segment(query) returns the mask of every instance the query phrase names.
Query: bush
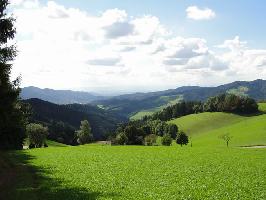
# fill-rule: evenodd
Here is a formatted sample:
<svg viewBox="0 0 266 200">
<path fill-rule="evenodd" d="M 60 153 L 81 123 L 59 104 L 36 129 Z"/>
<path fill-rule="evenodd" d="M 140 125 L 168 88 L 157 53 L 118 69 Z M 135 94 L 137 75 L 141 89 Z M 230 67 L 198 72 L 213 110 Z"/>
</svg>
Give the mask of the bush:
<svg viewBox="0 0 266 200">
<path fill-rule="evenodd" d="M 128 139 L 126 135 L 124 134 L 126 133 L 121 132 L 123 133 L 119 133 L 116 138 L 115 140 L 115 144 L 124 145 L 128 143 Z"/>
<path fill-rule="evenodd" d="M 43 146 L 46 140 L 46 138 L 48 135 L 48 128 L 41 125 L 42 124 L 38 124 L 30 123 L 32 124 L 28 124 L 26 128 L 26 131 L 29 142 L 29 148 L 39 148 Z"/>
<path fill-rule="evenodd" d="M 151 135 L 147 135 L 145 138 L 145 145 L 150 146 L 151 146 L 155 145 L 157 140 L 157 136 L 154 134 L 149 134 Z"/>
<path fill-rule="evenodd" d="M 162 145 L 166 146 L 170 146 L 172 143 L 172 139 L 170 134 L 164 134 L 161 141 Z"/>
<path fill-rule="evenodd" d="M 178 134 L 176 139 L 176 143 L 181 145 L 182 148 L 182 145 L 187 145 L 188 143 L 188 136 L 182 131 L 179 133 Z"/>
</svg>

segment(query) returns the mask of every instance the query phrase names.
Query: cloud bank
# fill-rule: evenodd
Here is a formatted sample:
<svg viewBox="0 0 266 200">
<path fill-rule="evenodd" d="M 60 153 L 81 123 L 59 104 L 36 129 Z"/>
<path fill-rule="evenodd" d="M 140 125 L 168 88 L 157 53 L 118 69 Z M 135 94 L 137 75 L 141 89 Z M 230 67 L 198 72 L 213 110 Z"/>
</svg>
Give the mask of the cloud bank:
<svg viewBox="0 0 266 200">
<path fill-rule="evenodd" d="M 134 16 L 129 16 L 125 10 L 113 9 L 106 10 L 97 15 L 92 15 L 86 11 L 75 8 L 68 8 L 53 1 L 43 4 L 36 0 L 16 0 L 11 4 L 12 11 L 17 18 L 17 44 L 19 53 L 14 65 L 13 77 L 21 73 L 23 86 L 33 85 L 39 87 L 66 88 L 97 91 L 105 89 L 126 91 L 141 90 L 157 90 L 176 87 L 183 85 L 214 85 L 241 79 L 249 80 L 266 77 L 266 49 L 250 49 L 247 42 L 241 41 L 239 36 L 231 37 L 234 39 L 227 39 L 214 47 L 208 45 L 207 38 L 191 38 L 181 37 L 173 33 L 162 23 L 158 17 L 150 15 Z M 214 18 L 215 13 L 209 9 L 199 9 L 195 7 L 188 7 L 187 12 L 189 18 L 198 20 Z"/>
</svg>

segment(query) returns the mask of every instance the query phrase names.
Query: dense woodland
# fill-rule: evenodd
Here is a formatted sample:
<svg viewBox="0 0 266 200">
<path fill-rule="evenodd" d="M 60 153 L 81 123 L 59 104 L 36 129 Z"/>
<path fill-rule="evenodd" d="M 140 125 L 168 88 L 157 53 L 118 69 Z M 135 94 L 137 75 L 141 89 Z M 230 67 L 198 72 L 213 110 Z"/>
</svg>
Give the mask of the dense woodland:
<svg viewBox="0 0 266 200">
<path fill-rule="evenodd" d="M 49 132 L 48 139 L 56 141 L 67 144 L 74 145 L 78 144 L 75 135 L 75 131 L 79 128 L 81 120 L 88 120 L 91 126 L 94 140 L 103 140 L 107 139 L 107 134 L 111 131 L 115 130 L 117 124 L 127 120 L 112 113 L 91 105 L 87 104 L 77 104 L 59 105 L 38 99 L 29 99 L 22 102 L 29 104 L 32 109 L 32 114 L 29 120 L 32 123 L 40 123 L 49 128 Z"/>
</svg>

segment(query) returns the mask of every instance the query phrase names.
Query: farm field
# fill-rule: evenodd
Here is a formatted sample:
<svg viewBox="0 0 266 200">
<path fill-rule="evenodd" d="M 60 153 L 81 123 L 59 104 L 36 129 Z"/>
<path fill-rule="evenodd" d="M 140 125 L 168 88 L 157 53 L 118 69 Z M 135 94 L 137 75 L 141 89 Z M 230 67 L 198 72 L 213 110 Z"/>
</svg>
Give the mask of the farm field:
<svg viewBox="0 0 266 200">
<path fill-rule="evenodd" d="M 94 146 L 86 145 L 78 147 L 52 147 L 45 149 L 36 149 L 10 153 L 10 157 L 18 163 L 24 163 L 31 168 L 21 164 L 17 167 L 22 173 L 16 179 L 16 189 L 9 188 L 5 195 L 6 199 L 265 199 L 266 195 L 265 181 L 266 177 L 266 149 L 253 149 L 214 147 L 182 147 L 177 146 L 167 147 L 159 146 L 155 147 L 135 146 Z"/>
</svg>

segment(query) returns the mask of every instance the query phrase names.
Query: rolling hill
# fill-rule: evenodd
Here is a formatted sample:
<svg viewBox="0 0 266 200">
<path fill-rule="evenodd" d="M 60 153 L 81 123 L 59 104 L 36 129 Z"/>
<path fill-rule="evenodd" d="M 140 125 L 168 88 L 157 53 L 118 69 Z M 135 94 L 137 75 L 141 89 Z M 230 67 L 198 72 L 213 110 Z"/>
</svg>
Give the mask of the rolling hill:
<svg viewBox="0 0 266 200">
<path fill-rule="evenodd" d="M 135 94 L 123 95 L 103 100 L 98 100 L 91 103 L 99 105 L 108 110 L 112 110 L 123 115 L 132 119 L 137 119 L 141 118 L 144 114 L 150 114 L 161 109 L 170 104 L 179 100 L 194 101 L 205 101 L 208 97 L 217 95 L 223 93 L 233 93 L 239 95 L 246 95 L 256 100 L 261 100 L 266 99 L 266 81 L 259 79 L 258 80 L 247 82 L 249 81 L 238 81 L 231 83 L 215 87 L 200 87 L 196 86 L 180 87 L 180 88 L 163 91 L 148 93 L 139 93 Z"/>
<path fill-rule="evenodd" d="M 222 134 L 229 133 L 233 137 L 230 145 L 237 146 L 262 145 L 266 145 L 266 114 L 264 114 L 266 104 L 260 104 L 260 110 L 263 112 L 259 115 L 255 116 L 242 116 L 234 114 L 217 112 L 215 113 L 204 113 L 188 115 L 186 116 L 169 121 L 169 123 L 173 123 L 179 126 L 180 129 L 185 131 L 192 139 L 194 145 L 210 146 L 217 145 L 224 145 L 223 141 L 219 138 Z"/>
<path fill-rule="evenodd" d="M 246 95 L 257 100 L 262 100 L 266 99 L 266 80 L 259 79 L 252 81 L 239 81 L 215 87 L 184 86 L 179 88 L 156 92 L 140 93 L 128 94 L 112 97 L 99 96 L 86 92 L 78 92 L 67 90 L 61 90 L 43 89 L 32 87 L 23 88 L 21 94 L 21 99 L 37 98 L 57 104 L 71 104 L 75 103 L 80 104 L 85 104 L 89 103 L 95 105 L 124 117 L 134 119 L 138 119 L 147 114 L 151 114 L 177 102 L 181 100 L 194 101 L 205 101 L 208 97 L 227 92 L 242 95 Z"/>
</svg>

